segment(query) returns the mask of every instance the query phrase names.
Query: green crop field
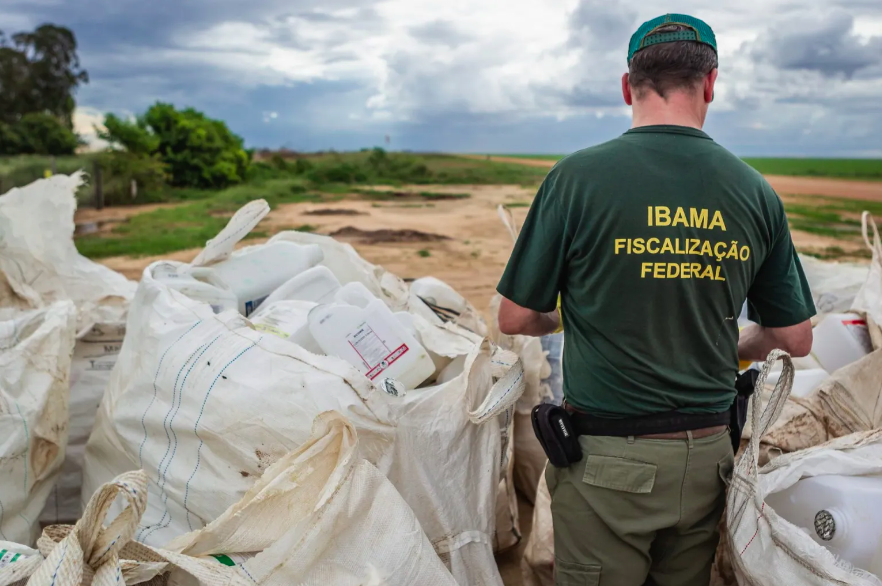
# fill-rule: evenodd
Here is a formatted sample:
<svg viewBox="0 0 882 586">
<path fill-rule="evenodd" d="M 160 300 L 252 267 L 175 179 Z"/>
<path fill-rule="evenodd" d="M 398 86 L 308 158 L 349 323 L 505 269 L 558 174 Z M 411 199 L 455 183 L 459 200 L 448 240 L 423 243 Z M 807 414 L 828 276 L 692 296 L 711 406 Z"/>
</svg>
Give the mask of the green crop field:
<svg viewBox="0 0 882 586">
<path fill-rule="evenodd" d="M 746 162 L 765 175 L 779 175 L 836 178 L 882 181 L 882 159 L 847 159 L 825 158 L 743 158 Z M 492 156 L 557 161 L 565 155 L 541 154 L 498 154 Z"/>
<path fill-rule="evenodd" d="M 802 176 L 840 178 L 871 180 L 882 180 L 882 159 L 822 159 L 800 158 L 745 158 L 744 160 L 763 174 L 774 175 Z"/>
</svg>

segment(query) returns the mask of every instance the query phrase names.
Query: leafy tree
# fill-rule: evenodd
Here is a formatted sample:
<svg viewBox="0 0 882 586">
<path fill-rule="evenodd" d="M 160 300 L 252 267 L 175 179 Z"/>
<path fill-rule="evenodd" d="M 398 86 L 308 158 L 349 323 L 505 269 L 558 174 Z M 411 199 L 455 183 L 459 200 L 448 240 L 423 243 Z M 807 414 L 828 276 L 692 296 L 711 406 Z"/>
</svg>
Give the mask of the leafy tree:
<svg viewBox="0 0 882 586">
<path fill-rule="evenodd" d="M 171 184 L 177 186 L 203 188 L 221 188 L 241 182 L 245 179 L 250 160 L 249 154 L 244 148 L 242 139 L 230 131 L 224 122 L 211 119 L 192 108 L 178 110 L 170 104 L 156 103 L 144 115 L 133 122 L 123 121 L 110 114 L 105 118 L 106 132 L 102 132 L 102 137 L 132 153 L 147 155 L 157 155 L 165 164 L 171 179 Z"/>
<path fill-rule="evenodd" d="M 142 155 L 156 153 L 159 147 L 160 139 L 151 130 L 142 117 L 134 121 L 123 120 L 110 112 L 105 116 L 104 125 L 105 129 L 98 129 L 97 133 L 99 137 L 123 148 L 130 153 Z"/>
<path fill-rule="evenodd" d="M 47 155 L 72 155 L 80 143 L 79 139 L 73 131 L 58 120 L 55 116 L 45 113 L 29 113 L 22 116 L 18 124 L 18 131 L 23 140 L 24 145 L 23 152 Z"/>
<path fill-rule="evenodd" d="M 32 32 L 20 32 L 12 35 L 11 41 L 0 31 L 0 121 L 13 125 L 28 113 L 49 113 L 59 118 L 69 129 L 73 128 L 72 118 L 75 105 L 73 95 L 79 84 L 88 82 L 88 73 L 81 68 L 77 53 L 77 43 L 74 33 L 67 28 L 44 23 Z"/>
</svg>

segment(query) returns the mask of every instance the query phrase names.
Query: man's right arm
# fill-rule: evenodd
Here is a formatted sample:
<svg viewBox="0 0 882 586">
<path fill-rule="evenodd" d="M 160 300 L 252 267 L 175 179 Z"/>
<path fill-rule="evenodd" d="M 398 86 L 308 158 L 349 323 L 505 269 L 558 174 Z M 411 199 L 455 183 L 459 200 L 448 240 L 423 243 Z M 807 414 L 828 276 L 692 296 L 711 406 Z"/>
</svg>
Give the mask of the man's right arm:
<svg viewBox="0 0 882 586">
<path fill-rule="evenodd" d="M 772 350 L 781 349 L 796 357 L 806 356 L 811 350 L 813 336 L 810 318 L 816 313 L 811 292 L 793 243 L 783 205 L 779 197 L 767 186 L 773 205 L 771 217 L 773 238 L 769 252 L 758 271 L 747 295 L 751 316 L 760 325 L 752 325 L 743 329 L 739 338 L 738 353 L 740 360 L 764 361 Z"/>
</svg>

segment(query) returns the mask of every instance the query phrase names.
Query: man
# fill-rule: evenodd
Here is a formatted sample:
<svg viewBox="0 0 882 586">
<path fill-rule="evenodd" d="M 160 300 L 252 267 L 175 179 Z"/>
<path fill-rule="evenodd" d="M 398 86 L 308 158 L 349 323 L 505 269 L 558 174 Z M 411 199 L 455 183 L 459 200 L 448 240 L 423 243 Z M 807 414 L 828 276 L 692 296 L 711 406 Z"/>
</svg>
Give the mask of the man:
<svg viewBox="0 0 882 586">
<path fill-rule="evenodd" d="M 706 586 L 718 538 L 717 526 L 724 506 L 726 482 L 734 464 L 727 430 L 739 360 L 762 360 L 776 347 L 802 357 L 811 350 L 813 301 L 791 239 L 782 203 L 763 177 L 701 132 L 714 92 L 718 62 L 714 33 L 706 23 L 686 15 L 667 15 L 644 23 L 632 37 L 622 89 L 625 102 L 633 107 L 633 128 L 617 139 L 566 157 L 551 170 L 538 192 L 498 289 L 505 298 L 499 310 L 499 327 L 504 334 L 547 335 L 565 324 L 564 399 L 579 438 L 583 459 L 567 468 L 546 467 L 555 529 L 556 585 L 622 586 Z M 757 324 L 739 333 L 737 319 L 745 299 Z"/>
</svg>

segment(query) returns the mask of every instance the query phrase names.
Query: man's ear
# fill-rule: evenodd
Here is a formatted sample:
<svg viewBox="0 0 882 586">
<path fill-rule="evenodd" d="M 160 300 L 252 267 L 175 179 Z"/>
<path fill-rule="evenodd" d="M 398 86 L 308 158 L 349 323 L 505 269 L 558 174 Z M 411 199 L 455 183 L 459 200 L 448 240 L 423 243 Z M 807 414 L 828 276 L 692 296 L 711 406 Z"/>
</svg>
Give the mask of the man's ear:
<svg viewBox="0 0 882 586">
<path fill-rule="evenodd" d="M 631 106 L 633 102 L 633 98 L 629 81 L 629 73 L 625 73 L 622 77 L 622 91 L 624 102 L 629 106 Z"/>
<path fill-rule="evenodd" d="M 710 72 L 707 75 L 704 80 L 704 99 L 706 103 L 711 103 L 714 99 L 715 93 L 714 89 L 718 74 L 718 69 L 715 68 Z"/>
</svg>

